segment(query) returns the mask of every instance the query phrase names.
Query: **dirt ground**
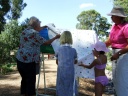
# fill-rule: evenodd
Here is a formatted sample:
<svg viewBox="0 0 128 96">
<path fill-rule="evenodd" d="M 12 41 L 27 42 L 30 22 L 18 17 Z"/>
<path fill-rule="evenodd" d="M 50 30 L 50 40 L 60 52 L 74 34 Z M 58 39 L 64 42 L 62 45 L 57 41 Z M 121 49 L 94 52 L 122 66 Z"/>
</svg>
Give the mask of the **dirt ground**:
<svg viewBox="0 0 128 96">
<path fill-rule="evenodd" d="M 37 83 L 38 83 L 38 79 L 39 81 L 39 83 L 38 92 L 36 92 L 42 96 L 55 96 L 55 91 L 56 81 L 56 77 L 57 65 L 55 64 L 55 60 L 52 59 L 48 60 L 46 58 L 44 62 L 45 74 L 44 73 L 43 67 L 41 70 L 40 81 L 38 78 L 39 78 L 39 75 L 37 75 Z M 21 78 L 18 72 L 19 71 L 16 71 L 9 73 L 5 75 L 0 75 L 0 96 L 20 96 L 20 82 Z M 87 79 L 80 78 L 79 81 L 79 89 L 78 87 L 79 92 L 79 96 L 94 96 L 94 81 Z M 111 96 L 113 95 L 108 95 L 104 94 L 103 96 Z M 37 84 L 36 84 L 37 87 L 38 84 Z M 44 78 L 45 76 L 45 80 Z"/>
</svg>

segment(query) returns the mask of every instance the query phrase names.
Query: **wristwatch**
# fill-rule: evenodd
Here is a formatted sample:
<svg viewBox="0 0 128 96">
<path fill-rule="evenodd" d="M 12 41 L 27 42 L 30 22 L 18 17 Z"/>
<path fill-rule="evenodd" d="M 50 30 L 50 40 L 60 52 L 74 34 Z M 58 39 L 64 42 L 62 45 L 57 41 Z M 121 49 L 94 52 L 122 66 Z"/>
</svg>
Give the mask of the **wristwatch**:
<svg viewBox="0 0 128 96">
<path fill-rule="evenodd" d="M 121 55 L 121 52 L 118 52 L 118 55 Z"/>
</svg>

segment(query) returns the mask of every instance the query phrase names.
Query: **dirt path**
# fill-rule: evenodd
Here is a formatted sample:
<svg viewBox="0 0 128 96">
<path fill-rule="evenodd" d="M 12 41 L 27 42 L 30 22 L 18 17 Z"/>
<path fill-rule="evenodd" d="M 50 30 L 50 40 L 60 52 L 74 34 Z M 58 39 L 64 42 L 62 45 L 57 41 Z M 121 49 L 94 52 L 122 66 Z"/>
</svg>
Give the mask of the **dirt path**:
<svg viewBox="0 0 128 96">
<path fill-rule="evenodd" d="M 18 72 L 19 71 L 14 71 L 16 72 L 12 72 L 6 75 L 0 75 L 0 96 L 21 96 L 19 95 L 20 91 L 19 89 L 20 87 L 20 82 L 21 78 Z M 46 75 L 45 73 L 46 80 L 45 78 L 46 82 L 46 87 L 49 87 L 54 86 L 55 88 L 56 79 L 56 75 L 57 65 L 55 64 L 55 60 L 45 60 L 45 69 Z M 44 78 L 43 69 L 41 69 L 40 81 L 39 86 L 39 92 L 42 93 L 41 90 L 41 88 L 43 92 L 44 84 Z M 35 81 L 38 81 L 38 76 L 40 75 L 37 75 L 37 80 Z"/>
<path fill-rule="evenodd" d="M 21 78 L 18 72 L 19 71 L 15 71 L 15 72 L 10 73 L 6 75 L 0 75 L 0 96 L 20 96 L 19 92 L 20 93 L 19 87 L 20 89 L 20 82 Z M 46 88 L 55 88 L 56 81 L 56 77 L 57 65 L 55 64 L 55 60 L 46 60 L 44 61 L 45 65 L 45 70 L 46 74 L 45 75 L 46 79 L 45 77 L 46 83 Z M 79 85 L 80 83 L 79 87 L 80 85 L 79 90 L 80 96 L 94 96 L 94 82 L 89 80 L 83 79 L 81 79 Z M 44 94 L 44 73 L 42 68 L 40 78 L 39 89 L 38 93 L 40 94 Z M 51 94 L 55 96 L 55 90 L 48 90 L 50 91 L 46 91 L 45 90 L 46 94 Z M 38 76 L 40 75 L 37 75 L 37 82 L 38 80 Z M 103 95 L 106 96 L 111 96 L 109 95 Z"/>
</svg>

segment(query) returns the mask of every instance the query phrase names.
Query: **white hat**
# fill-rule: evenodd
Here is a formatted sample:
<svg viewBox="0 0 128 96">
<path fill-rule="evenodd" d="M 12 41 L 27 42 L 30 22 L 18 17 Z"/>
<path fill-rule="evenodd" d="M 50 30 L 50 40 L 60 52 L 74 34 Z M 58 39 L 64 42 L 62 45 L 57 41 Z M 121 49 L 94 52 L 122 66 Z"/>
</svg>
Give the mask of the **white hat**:
<svg viewBox="0 0 128 96">
<path fill-rule="evenodd" d="M 98 41 L 94 46 L 94 48 L 98 51 L 110 52 L 109 51 L 109 49 L 107 48 L 105 43 L 103 42 Z"/>
<path fill-rule="evenodd" d="M 127 17 L 125 13 L 124 14 L 124 9 L 122 7 L 116 6 L 117 7 L 113 7 L 112 11 L 108 14 L 106 15 L 110 16 L 115 15 L 116 16 L 123 17 Z"/>
</svg>

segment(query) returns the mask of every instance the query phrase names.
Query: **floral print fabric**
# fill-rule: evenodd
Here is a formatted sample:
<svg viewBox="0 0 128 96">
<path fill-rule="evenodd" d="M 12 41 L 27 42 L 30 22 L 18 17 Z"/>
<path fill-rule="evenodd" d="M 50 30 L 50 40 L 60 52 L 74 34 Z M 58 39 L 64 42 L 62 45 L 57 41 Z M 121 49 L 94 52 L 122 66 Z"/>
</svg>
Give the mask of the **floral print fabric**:
<svg viewBox="0 0 128 96">
<path fill-rule="evenodd" d="M 40 47 L 46 40 L 39 35 L 38 31 L 35 30 L 30 27 L 26 29 L 21 33 L 20 39 L 20 43 L 19 48 L 17 52 L 16 58 L 20 61 L 26 63 L 34 62 L 39 63 L 40 59 Z"/>
</svg>

